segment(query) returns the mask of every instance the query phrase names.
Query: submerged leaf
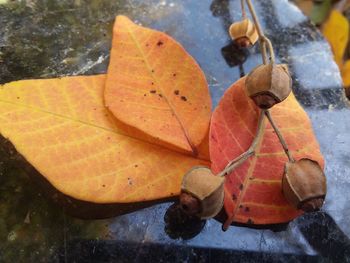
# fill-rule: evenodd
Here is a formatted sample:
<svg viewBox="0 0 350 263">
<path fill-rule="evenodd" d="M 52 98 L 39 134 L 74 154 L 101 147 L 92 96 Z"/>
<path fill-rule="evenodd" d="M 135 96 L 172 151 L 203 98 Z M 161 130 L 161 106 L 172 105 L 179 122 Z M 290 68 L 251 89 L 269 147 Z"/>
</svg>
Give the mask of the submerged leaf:
<svg viewBox="0 0 350 263">
<path fill-rule="evenodd" d="M 198 155 L 198 148 L 207 133 L 211 114 L 211 101 L 205 76 L 198 65 L 179 43 L 164 33 L 136 25 L 126 17 L 118 16 L 114 25 L 111 58 L 106 82 L 105 97 L 105 104 L 118 120 L 137 129 L 154 138 L 157 144 L 168 145 L 187 151 L 194 155 Z M 139 133 L 140 138 L 144 139 L 143 135 Z"/>
<path fill-rule="evenodd" d="M 285 164 L 288 160 L 277 137 L 269 123 L 265 119 L 264 126 L 264 132 L 258 144 L 255 155 L 251 157 L 243 164 L 226 177 L 224 206 L 228 217 L 227 226 L 232 222 L 251 224 L 273 224 L 287 222 L 298 216 L 301 212 L 291 207 L 284 197 L 281 190 L 281 182 Z M 258 120 L 259 110 L 251 99 L 245 94 L 244 83 L 245 79 L 243 77 L 227 90 L 213 114 L 210 131 L 210 152 L 213 173 L 217 173 L 223 170 L 227 164 L 249 148 L 255 136 Z M 271 109 L 271 113 L 286 140 L 290 150 L 296 159 L 304 157 L 318 161 L 323 168 L 323 160 L 318 143 L 314 136 L 310 122 L 307 116 L 292 94 L 286 100 Z"/>
<path fill-rule="evenodd" d="M 116 120 L 103 104 L 103 93 L 105 81 L 105 75 L 84 77 L 69 77 L 58 79 L 34 80 L 19 81 L 0 86 L 0 134 L 12 142 L 16 149 L 29 162 L 56 188 L 63 193 L 77 199 L 97 203 L 124 203 L 159 199 L 179 194 L 182 177 L 190 168 L 196 165 L 208 165 L 208 161 L 197 159 L 136 138 L 135 133 L 126 126 Z"/>
</svg>

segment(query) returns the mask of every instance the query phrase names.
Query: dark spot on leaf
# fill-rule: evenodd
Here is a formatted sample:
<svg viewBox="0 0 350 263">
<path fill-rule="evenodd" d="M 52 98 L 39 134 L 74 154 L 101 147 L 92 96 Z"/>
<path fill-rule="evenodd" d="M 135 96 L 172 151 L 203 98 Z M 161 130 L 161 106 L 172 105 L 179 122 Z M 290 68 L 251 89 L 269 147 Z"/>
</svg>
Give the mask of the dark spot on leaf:
<svg viewBox="0 0 350 263">
<path fill-rule="evenodd" d="M 128 184 L 131 185 L 132 185 L 132 182 L 131 178 L 128 178 Z"/>
<path fill-rule="evenodd" d="M 243 190 L 243 184 L 240 184 L 239 189 L 242 190 Z"/>
<path fill-rule="evenodd" d="M 175 95 L 179 95 L 179 90 L 175 90 L 174 93 Z"/>
<path fill-rule="evenodd" d="M 181 96 L 181 100 L 186 101 L 187 101 L 187 98 L 185 96 Z"/>
<path fill-rule="evenodd" d="M 110 140 L 110 137 L 107 137 L 107 140 Z"/>
<path fill-rule="evenodd" d="M 243 206 L 244 205 L 239 205 L 239 208 L 242 208 Z"/>
<path fill-rule="evenodd" d="M 157 43 L 157 46 L 162 46 L 164 44 L 160 39 Z"/>
<path fill-rule="evenodd" d="M 102 187 L 105 187 L 105 185 L 102 185 Z"/>
<path fill-rule="evenodd" d="M 151 85 L 154 85 L 154 82 L 151 82 Z"/>
<path fill-rule="evenodd" d="M 151 72 L 154 73 L 154 70 L 152 68 Z"/>
<path fill-rule="evenodd" d="M 250 211 L 250 208 L 249 207 L 245 207 L 245 211 L 248 212 Z"/>
<path fill-rule="evenodd" d="M 157 94 L 160 96 L 158 97 L 163 97 L 163 95 L 161 94 Z"/>
<path fill-rule="evenodd" d="M 150 90 L 150 93 L 155 94 L 156 92 L 156 90 Z"/>
<path fill-rule="evenodd" d="M 139 166 L 137 164 L 133 166 L 136 168 Z"/>
<path fill-rule="evenodd" d="M 217 138 L 212 134 L 211 135 L 211 139 L 215 142 L 217 142 Z"/>
<path fill-rule="evenodd" d="M 176 73 L 174 73 L 173 76 L 176 77 Z"/>
<path fill-rule="evenodd" d="M 17 97 L 17 99 L 20 99 L 20 97 Z"/>
<path fill-rule="evenodd" d="M 235 194 L 232 195 L 232 200 L 236 200 L 237 198 Z"/>
<path fill-rule="evenodd" d="M 149 45 L 149 43 L 146 43 L 146 47 L 150 46 Z"/>
<path fill-rule="evenodd" d="M 253 224 L 255 222 L 251 219 L 248 219 L 247 222 L 247 224 Z"/>
<path fill-rule="evenodd" d="M 144 94 L 144 96 L 147 96 L 147 94 Z"/>
</svg>

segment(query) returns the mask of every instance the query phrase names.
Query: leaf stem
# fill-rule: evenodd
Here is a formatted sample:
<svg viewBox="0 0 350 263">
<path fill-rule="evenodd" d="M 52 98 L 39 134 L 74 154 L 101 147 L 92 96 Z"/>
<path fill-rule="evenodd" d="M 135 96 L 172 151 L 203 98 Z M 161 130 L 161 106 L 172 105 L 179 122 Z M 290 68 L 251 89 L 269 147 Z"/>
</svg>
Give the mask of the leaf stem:
<svg viewBox="0 0 350 263">
<path fill-rule="evenodd" d="M 294 162 L 295 161 L 286 143 L 286 142 L 283 137 L 281 133 L 273 119 L 269 111 L 267 110 L 266 109 L 265 114 L 266 116 L 274 130 L 275 131 L 278 138 L 288 158 L 290 162 Z"/>
<path fill-rule="evenodd" d="M 290 162 L 295 162 L 282 135 L 278 128 L 274 122 L 268 110 L 261 110 L 258 122 L 258 126 L 256 134 L 251 145 L 248 150 L 233 160 L 228 163 L 227 166 L 216 176 L 225 176 L 231 173 L 235 169 L 246 161 L 250 157 L 255 154 L 255 150 L 260 139 L 263 133 L 264 127 L 264 120 L 265 114 L 268 119 L 276 133 L 281 144 Z M 270 40 L 264 34 L 253 5 L 251 1 L 252 0 L 241 0 L 242 15 L 244 19 L 246 16 L 245 5 L 245 1 L 247 4 L 257 30 L 259 36 L 262 59 L 264 64 L 268 63 L 267 51 L 266 46 L 268 48 L 270 56 L 270 60 L 272 64 L 275 63 L 275 56 L 272 44 Z"/>
<path fill-rule="evenodd" d="M 264 119 L 266 110 L 262 110 L 260 113 L 258 123 L 257 131 L 253 141 L 251 145 L 248 150 L 233 160 L 228 163 L 224 170 L 223 170 L 216 176 L 225 176 L 229 174 L 235 169 L 242 164 L 251 156 L 255 154 L 255 150 L 257 146 L 258 142 L 259 142 L 264 130 Z"/>
<path fill-rule="evenodd" d="M 241 4 L 242 18 L 245 19 L 246 17 L 245 4 L 245 0 L 241 0 Z"/>
<path fill-rule="evenodd" d="M 251 1 L 252 0 L 246 0 L 248 7 L 253 19 L 253 21 L 257 30 L 257 32 L 259 36 L 260 46 L 262 57 L 263 63 L 266 64 L 268 63 L 268 58 L 267 56 L 266 43 L 269 50 L 271 63 L 275 63 L 275 56 L 272 44 L 270 40 L 265 36 L 260 23 L 257 16 L 255 9 Z M 244 4 L 242 4 L 242 12 L 243 14 Z M 245 9 L 244 12 L 245 14 Z"/>
</svg>

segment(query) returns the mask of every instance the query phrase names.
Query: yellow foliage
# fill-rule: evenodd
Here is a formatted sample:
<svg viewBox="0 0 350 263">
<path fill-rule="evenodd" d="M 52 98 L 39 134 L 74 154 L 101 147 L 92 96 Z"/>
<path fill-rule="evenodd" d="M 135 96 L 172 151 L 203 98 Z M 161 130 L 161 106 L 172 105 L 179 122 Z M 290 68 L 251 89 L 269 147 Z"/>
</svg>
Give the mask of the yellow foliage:
<svg viewBox="0 0 350 263">
<path fill-rule="evenodd" d="M 346 61 L 343 66 L 341 70 L 343 81 L 343 83 L 346 88 L 350 88 L 350 59 Z"/>
<path fill-rule="evenodd" d="M 349 23 L 347 19 L 338 11 L 334 9 L 331 13 L 327 21 L 324 23 L 322 32 L 330 44 L 332 48 L 334 55 L 335 61 L 341 69 L 343 62 L 343 58 L 346 47 L 348 42 L 349 34 Z"/>
</svg>

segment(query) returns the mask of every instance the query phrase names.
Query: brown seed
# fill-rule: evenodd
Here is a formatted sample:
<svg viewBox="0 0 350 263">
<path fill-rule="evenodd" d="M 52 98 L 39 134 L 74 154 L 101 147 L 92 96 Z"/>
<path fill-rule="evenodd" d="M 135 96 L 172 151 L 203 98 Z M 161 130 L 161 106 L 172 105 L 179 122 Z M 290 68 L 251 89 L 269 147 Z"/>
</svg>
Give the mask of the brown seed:
<svg viewBox="0 0 350 263">
<path fill-rule="evenodd" d="M 231 37 L 235 42 L 238 46 L 243 48 L 248 47 L 254 45 L 257 41 L 259 37 L 255 26 L 252 21 L 251 21 L 247 18 L 243 20 L 232 24 L 229 29 L 229 33 Z"/>
<path fill-rule="evenodd" d="M 286 163 L 285 167 L 285 171 L 282 180 L 282 190 L 285 197 L 295 208 L 303 210 L 307 212 L 319 210 L 322 206 L 325 198 L 327 189 L 326 182 L 326 178 L 324 173 L 322 169 L 318 163 L 312 160 L 304 158 L 294 162 L 290 162 Z"/>
<path fill-rule="evenodd" d="M 288 65 L 282 64 L 277 65 L 273 64 L 269 64 L 265 65 L 260 65 L 251 71 L 247 77 L 245 84 L 247 93 L 261 109 L 266 109 L 270 108 L 274 105 L 284 100 L 288 97 L 291 92 L 292 82 L 287 66 Z"/>
<path fill-rule="evenodd" d="M 224 193 L 224 185 L 225 177 L 219 177 L 214 175 L 211 170 L 205 167 L 194 167 L 185 175 L 182 182 L 180 199 L 180 203 L 182 208 L 187 207 L 190 212 L 203 219 L 211 218 L 218 214 L 223 207 Z M 198 200 L 199 204 L 199 210 L 196 203 L 194 199 Z"/>
</svg>

